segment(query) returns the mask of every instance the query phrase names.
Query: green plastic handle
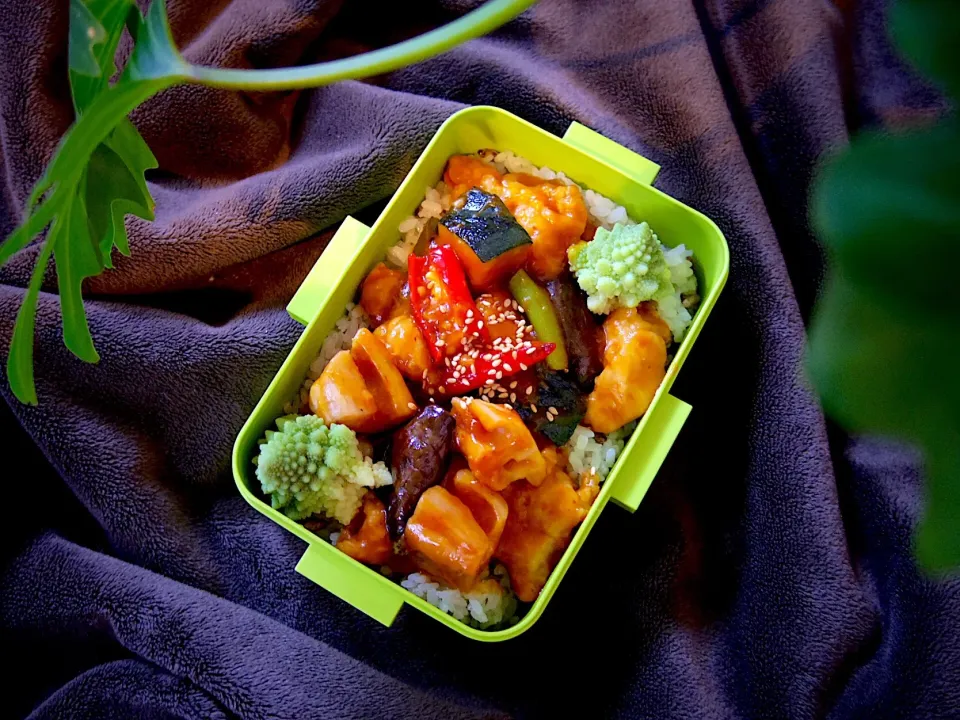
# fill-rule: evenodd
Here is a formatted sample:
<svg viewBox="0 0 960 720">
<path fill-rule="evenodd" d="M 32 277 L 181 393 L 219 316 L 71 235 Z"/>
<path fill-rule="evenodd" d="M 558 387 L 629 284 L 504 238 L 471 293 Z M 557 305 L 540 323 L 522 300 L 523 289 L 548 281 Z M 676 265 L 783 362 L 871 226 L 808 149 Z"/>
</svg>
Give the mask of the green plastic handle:
<svg viewBox="0 0 960 720">
<path fill-rule="evenodd" d="M 691 406 L 669 394 L 664 394 L 654 409 L 646 418 L 643 428 L 633 442 L 633 448 L 628 452 L 624 451 L 624 465 L 618 469 L 611 495 L 611 499 L 626 510 L 632 512 L 636 510 L 651 484 L 691 411 Z"/>
<path fill-rule="evenodd" d="M 572 122 L 563 137 L 566 142 L 611 165 L 637 181 L 647 185 L 652 185 L 660 169 L 659 165 L 611 140 L 591 129 L 577 122 Z"/>
<path fill-rule="evenodd" d="M 351 216 L 347 216 L 288 304 L 286 309 L 292 318 L 304 325 L 308 325 L 349 266 L 370 230 L 370 228 Z"/>
<path fill-rule="evenodd" d="M 296 571 L 385 626 L 391 626 L 404 603 L 401 594 L 404 590 L 369 568 L 359 565 L 345 554 L 325 544 L 310 544 L 296 567 Z"/>
</svg>

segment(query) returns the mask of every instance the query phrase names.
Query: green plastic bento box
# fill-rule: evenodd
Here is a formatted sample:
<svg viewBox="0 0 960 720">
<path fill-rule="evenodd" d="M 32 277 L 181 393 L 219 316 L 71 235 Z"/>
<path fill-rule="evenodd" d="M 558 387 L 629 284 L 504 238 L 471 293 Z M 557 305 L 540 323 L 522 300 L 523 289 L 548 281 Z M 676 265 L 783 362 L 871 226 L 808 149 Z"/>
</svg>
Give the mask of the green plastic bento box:
<svg viewBox="0 0 960 720">
<path fill-rule="evenodd" d="M 253 507 L 305 541 L 308 546 L 295 570 L 384 625 L 390 627 L 404 603 L 414 607 L 465 636 L 482 641 L 494 642 L 514 638 L 531 627 L 539 618 L 609 499 L 631 512 L 637 508 L 692 408 L 668 393 L 716 301 L 728 275 L 729 253 L 723 234 L 709 218 L 651 187 L 660 167 L 578 123 L 572 123 L 561 139 L 497 107 L 477 106 L 455 113 L 442 125 L 372 228 L 348 216 L 289 304 L 288 312 L 307 327 L 242 429 L 233 448 L 233 471 L 239 491 Z M 683 243 L 692 251 L 702 302 L 648 410 L 609 475 L 591 509 L 537 599 L 518 623 L 503 630 L 485 631 L 467 626 L 343 553 L 261 500 L 252 461 L 260 438 L 282 412 L 286 401 L 295 396 L 323 341 L 354 296 L 365 275 L 399 239 L 398 224 L 417 210 L 426 188 L 438 183 L 450 155 L 475 152 L 484 148 L 513 151 L 539 166 L 547 165 L 624 206 L 632 218 L 647 220 L 668 247 Z"/>
</svg>

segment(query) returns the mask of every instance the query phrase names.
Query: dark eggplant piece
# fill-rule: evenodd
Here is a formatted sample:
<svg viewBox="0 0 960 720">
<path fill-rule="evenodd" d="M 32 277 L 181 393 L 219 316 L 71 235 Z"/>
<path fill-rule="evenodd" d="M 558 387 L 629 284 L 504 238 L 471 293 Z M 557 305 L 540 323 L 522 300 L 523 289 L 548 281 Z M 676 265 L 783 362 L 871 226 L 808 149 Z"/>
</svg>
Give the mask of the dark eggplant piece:
<svg viewBox="0 0 960 720">
<path fill-rule="evenodd" d="M 554 306 L 564 335 L 568 357 L 568 365 L 581 389 L 588 393 L 592 390 L 595 378 L 603 369 L 604 338 L 602 328 L 587 307 L 585 297 L 573 278 L 568 272 L 558 278 L 547 283 L 546 287 Z"/>
<path fill-rule="evenodd" d="M 426 489 L 441 482 L 447 467 L 454 437 L 455 420 L 448 411 L 435 405 L 428 405 L 415 417 L 394 433 L 392 441 L 391 462 L 395 475 L 394 491 L 389 501 L 387 516 L 387 523 L 391 538 L 396 541 L 402 537 L 406 522 L 413 513 L 419 498 Z"/>
<path fill-rule="evenodd" d="M 550 441 L 559 446 L 567 443 L 586 411 L 586 396 L 567 374 L 551 370 L 541 363 L 537 368 L 539 382 L 533 394 L 526 399 L 516 410 L 528 426 L 547 437 Z M 531 402 L 537 407 L 536 413 L 530 407 Z"/>
<path fill-rule="evenodd" d="M 463 207 L 456 207 L 440 220 L 438 241 L 453 248 L 475 290 L 488 290 L 512 275 L 523 266 L 532 247 L 532 241 L 528 233 L 517 221 L 499 197 L 477 188 L 467 191 Z"/>
</svg>

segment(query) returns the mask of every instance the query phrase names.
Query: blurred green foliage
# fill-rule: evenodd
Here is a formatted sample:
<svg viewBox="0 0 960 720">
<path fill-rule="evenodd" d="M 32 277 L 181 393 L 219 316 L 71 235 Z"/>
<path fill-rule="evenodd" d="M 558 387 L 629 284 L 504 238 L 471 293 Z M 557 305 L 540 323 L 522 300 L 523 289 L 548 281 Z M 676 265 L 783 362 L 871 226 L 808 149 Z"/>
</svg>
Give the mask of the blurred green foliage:
<svg viewBox="0 0 960 720">
<path fill-rule="evenodd" d="M 896 134 L 864 133 L 854 138 L 850 145 L 825 165 L 815 185 L 812 201 L 812 222 L 829 255 L 828 280 L 811 325 L 807 367 L 827 412 L 850 430 L 903 437 L 922 447 L 926 460 L 927 499 L 925 514 L 915 539 L 919 563 L 933 571 L 949 570 L 960 563 L 960 291 L 960 123 L 953 111 L 932 125 Z M 890 25 L 894 40 L 905 56 L 955 103 L 960 97 L 960 3 L 955 0 L 900 0 L 892 9 Z"/>
</svg>

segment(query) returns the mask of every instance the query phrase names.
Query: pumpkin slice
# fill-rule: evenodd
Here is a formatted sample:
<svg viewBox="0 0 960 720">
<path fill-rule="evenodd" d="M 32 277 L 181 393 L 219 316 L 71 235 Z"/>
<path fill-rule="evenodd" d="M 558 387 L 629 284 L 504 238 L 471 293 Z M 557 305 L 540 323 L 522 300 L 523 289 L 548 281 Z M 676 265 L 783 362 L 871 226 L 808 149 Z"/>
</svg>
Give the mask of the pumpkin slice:
<svg viewBox="0 0 960 720">
<path fill-rule="evenodd" d="M 474 187 L 467 192 L 463 206 L 453 210 L 441 219 L 437 242 L 448 245 L 454 250 L 463 266 L 472 287 L 476 290 L 486 290 L 490 289 L 523 267 L 533 246 L 532 240 L 527 232 L 516 220 L 499 197 Z"/>
</svg>

